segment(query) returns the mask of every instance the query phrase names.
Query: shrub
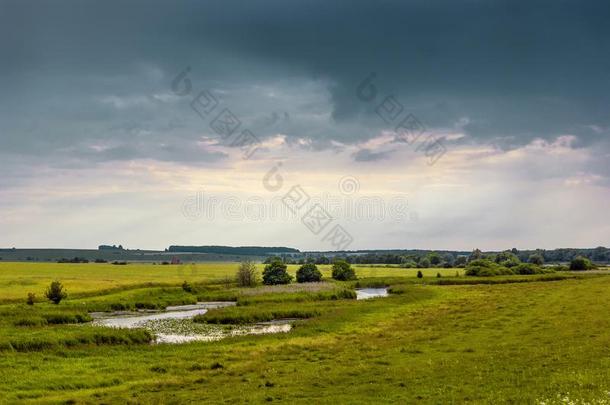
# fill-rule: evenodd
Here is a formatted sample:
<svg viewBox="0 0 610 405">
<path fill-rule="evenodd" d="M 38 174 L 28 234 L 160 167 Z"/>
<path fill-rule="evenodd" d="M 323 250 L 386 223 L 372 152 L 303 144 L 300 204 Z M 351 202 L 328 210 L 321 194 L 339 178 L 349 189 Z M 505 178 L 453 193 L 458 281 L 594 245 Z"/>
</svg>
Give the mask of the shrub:
<svg viewBox="0 0 610 405">
<path fill-rule="evenodd" d="M 419 269 L 417 273 L 417 278 L 423 278 L 423 274 Z"/>
<path fill-rule="evenodd" d="M 190 292 L 189 293 L 193 292 L 193 288 L 191 284 L 186 281 L 184 281 L 182 285 L 182 289 L 186 292 Z"/>
<path fill-rule="evenodd" d="M 289 284 L 293 278 L 287 272 L 287 266 L 279 260 L 276 260 L 266 265 L 263 272 L 263 283 L 267 285 L 285 284 Z"/>
<path fill-rule="evenodd" d="M 486 259 L 477 259 L 469 262 L 465 269 L 465 274 L 468 276 L 482 276 L 484 277 L 488 276 L 503 275 L 510 275 L 515 274 L 512 270 L 506 267 L 500 265 L 490 260 Z"/>
<path fill-rule="evenodd" d="M 197 315 L 192 319 L 196 323 L 223 324 L 249 324 L 261 322 L 267 322 L 282 319 L 301 319 L 312 318 L 320 315 L 320 310 L 309 308 L 304 308 L 290 307 L 274 309 L 266 309 L 258 307 L 229 307 L 210 311 L 204 314 Z"/>
<path fill-rule="evenodd" d="M 594 267 L 592 263 L 589 259 L 586 258 L 581 256 L 577 256 L 571 261 L 570 266 L 570 270 L 582 271 L 591 269 Z"/>
<path fill-rule="evenodd" d="M 30 292 L 27 295 L 27 302 L 26 300 L 27 305 L 34 305 L 36 298 L 35 294 Z"/>
<path fill-rule="evenodd" d="M 57 281 L 53 281 L 47 289 L 45 295 L 47 298 L 55 304 L 59 304 L 61 300 L 67 298 L 67 293 L 64 289 L 63 285 L 59 281 L 55 280 Z"/>
<path fill-rule="evenodd" d="M 427 257 L 430 262 L 431 265 L 433 266 L 437 266 L 441 264 L 442 260 L 441 256 L 436 252 L 432 252 Z"/>
<path fill-rule="evenodd" d="M 548 270 L 546 271 L 539 266 L 531 263 L 522 263 L 514 268 L 515 273 L 518 274 L 524 275 L 539 274 L 546 272 L 551 272 L 554 270 Z"/>
<path fill-rule="evenodd" d="M 349 263 L 343 260 L 338 260 L 333 263 L 332 270 L 332 278 L 336 280 L 343 281 L 354 280 L 357 278 L 354 270 Z"/>
<path fill-rule="evenodd" d="M 541 254 L 537 253 L 530 255 L 528 260 L 529 262 L 530 263 L 535 265 L 542 266 L 544 263 L 544 258 Z"/>
<path fill-rule="evenodd" d="M 503 251 L 505 252 L 501 252 L 496 255 L 494 261 L 501 266 L 508 267 L 508 268 L 517 266 L 522 263 L 521 262 L 517 256 L 511 252 L 509 251 Z"/>
<path fill-rule="evenodd" d="M 317 282 L 321 281 L 322 277 L 321 273 L 315 264 L 311 263 L 308 263 L 303 265 L 297 270 L 296 275 L 297 282 L 301 283 L 306 282 Z"/>
<path fill-rule="evenodd" d="M 258 281 L 257 279 L 256 268 L 255 264 L 251 261 L 247 260 L 240 263 L 236 275 L 236 279 L 238 286 L 243 287 L 251 287 L 256 285 Z"/>
<path fill-rule="evenodd" d="M 437 273 L 436 277 L 439 278 L 441 278 L 441 276 L 440 272 L 437 272 Z"/>
<path fill-rule="evenodd" d="M 417 266 L 419 268 L 427 268 L 431 267 L 431 263 L 429 259 L 428 258 L 424 258 L 420 260 Z"/>
</svg>

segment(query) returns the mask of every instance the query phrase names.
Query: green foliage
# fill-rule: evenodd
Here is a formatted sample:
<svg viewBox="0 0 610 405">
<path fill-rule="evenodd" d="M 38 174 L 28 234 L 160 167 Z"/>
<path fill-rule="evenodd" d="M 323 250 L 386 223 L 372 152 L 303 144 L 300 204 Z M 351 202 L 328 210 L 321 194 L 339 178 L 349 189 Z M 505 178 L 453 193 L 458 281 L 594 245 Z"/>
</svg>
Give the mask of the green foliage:
<svg viewBox="0 0 610 405">
<path fill-rule="evenodd" d="M 274 306 L 268 308 L 256 306 L 236 307 L 229 307 L 211 310 L 202 315 L 198 315 L 194 318 L 194 322 L 200 323 L 221 324 L 247 324 L 284 319 L 300 319 L 311 318 L 320 315 L 320 311 L 314 308 L 303 308 L 302 305 L 294 306 L 289 306 L 280 307 Z"/>
<path fill-rule="evenodd" d="M 437 278 L 441 278 L 442 277 L 439 271 L 436 276 Z"/>
<path fill-rule="evenodd" d="M 410 259 L 402 258 L 406 260 L 401 261 L 400 267 L 405 268 L 415 268 L 417 267 L 417 263 L 414 260 Z"/>
<path fill-rule="evenodd" d="M 505 251 L 499 253 L 495 256 L 494 261 L 501 266 L 509 268 L 517 266 L 521 264 L 520 260 L 515 254 L 510 251 Z"/>
<path fill-rule="evenodd" d="M 507 275 L 514 274 L 511 270 L 496 263 L 488 259 L 477 259 L 469 262 L 465 269 L 465 274 L 468 276 L 477 276 L 484 277 L 502 275 Z"/>
<path fill-rule="evenodd" d="M 153 339 L 151 333 L 142 329 L 86 328 L 80 328 L 74 333 L 53 333 L 37 334 L 34 336 L 17 336 L 6 338 L 0 337 L 0 351 L 33 352 L 47 350 L 67 348 L 71 348 L 79 346 L 94 345 L 100 346 L 109 345 L 122 345 L 149 344 Z"/>
<path fill-rule="evenodd" d="M 336 280 L 343 281 L 354 280 L 357 278 L 354 270 L 350 264 L 343 260 L 336 260 L 332 266 L 332 278 Z"/>
<path fill-rule="evenodd" d="M 531 254 L 528 259 L 528 262 L 535 265 L 542 266 L 544 263 L 544 257 L 539 253 L 534 253 L 536 254 Z"/>
<path fill-rule="evenodd" d="M 467 261 L 467 257 L 465 256 L 459 256 L 455 259 L 454 266 L 457 267 L 463 267 L 466 265 Z"/>
<path fill-rule="evenodd" d="M 528 275 L 548 273 L 554 271 L 551 269 L 546 269 L 530 263 L 520 263 L 511 267 L 507 267 L 487 259 L 481 259 L 470 262 L 466 267 L 465 274 L 468 276 L 475 276 L 484 277 L 506 275 L 513 275 L 517 274 L 522 275 Z M 500 263 L 512 262 L 512 258 L 504 258 L 500 259 Z"/>
<path fill-rule="evenodd" d="M 192 285 L 186 281 L 184 281 L 182 285 L 182 287 L 183 291 L 187 292 L 192 293 L 194 290 Z"/>
<path fill-rule="evenodd" d="M 580 256 L 578 256 L 571 261 L 570 266 L 570 270 L 581 271 L 590 270 L 594 268 L 592 262 L 588 259 L 584 257 Z"/>
<path fill-rule="evenodd" d="M 545 269 L 538 265 L 530 263 L 522 263 L 512 269 L 515 274 L 526 275 L 537 274 L 541 274 L 555 271 L 551 269 Z"/>
<path fill-rule="evenodd" d="M 51 301 L 55 304 L 59 304 L 61 301 L 67 297 L 67 293 L 64 289 L 63 284 L 57 280 L 52 282 L 45 292 L 45 296 Z"/>
<path fill-rule="evenodd" d="M 419 268 L 427 268 L 431 267 L 431 263 L 429 259 L 428 258 L 424 258 L 420 260 L 417 266 Z"/>
<path fill-rule="evenodd" d="M 345 299 L 356 299 L 356 294 L 355 290 L 344 288 L 326 291 L 312 292 L 277 293 L 274 293 L 239 297 L 237 300 L 237 306 L 255 305 L 263 303 L 276 303 L 299 302 L 334 300 Z"/>
<path fill-rule="evenodd" d="M 303 265 L 297 270 L 296 275 L 297 282 L 301 283 L 306 282 L 320 282 L 322 278 L 322 274 L 314 263 L 308 263 Z"/>
<path fill-rule="evenodd" d="M 275 260 L 265 266 L 263 273 L 263 283 L 267 285 L 285 284 L 289 284 L 292 280 L 292 276 L 288 274 L 286 264 L 278 260 Z"/>
<path fill-rule="evenodd" d="M 432 267 L 433 266 L 437 266 L 441 264 L 442 260 L 441 256 L 436 252 L 429 253 L 427 257 Z"/>
<path fill-rule="evenodd" d="M 476 250 L 475 248 L 468 258 L 468 262 L 474 261 L 476 260 L 483 259 L 483 255 L 480 249 L 477 248 Z"/>
<path fill-rule="evenodd" d="M 423 274 L 422 272 L 418 270 L 417 274 L 417 278 L 421 278 L 419 279 L 423 278 Z"/>
<path fill-rule="evenodd" d="M 569 266 L 563 265 L 557 265 L 550 267 L 550 269 L 556 272 L 568 271 L 570 270 Z"/>
<path fill-rule="evenodd" d="M 237 271 L 236 276 L 237 285 L 241 287 L 251 287 L 255 286 L 258 282 L 256 267 L 253 261 L 246 260 L 240 263 Z"/>
</svg>

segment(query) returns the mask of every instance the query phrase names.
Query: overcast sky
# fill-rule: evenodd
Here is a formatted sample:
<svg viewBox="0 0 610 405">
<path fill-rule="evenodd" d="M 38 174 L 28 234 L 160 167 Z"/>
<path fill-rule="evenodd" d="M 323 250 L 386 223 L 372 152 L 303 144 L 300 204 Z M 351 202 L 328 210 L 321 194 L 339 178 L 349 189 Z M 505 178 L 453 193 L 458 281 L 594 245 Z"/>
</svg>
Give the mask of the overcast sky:
<svg viewBox="0 0 610 405">
<path fill-rule="evenodd" d="M 0 247 L 60 247 L 93 248 L 104 242 L 134 248 L 163 248 L 171 244 L 285 245 L 303 249 L 334 250 L 333 239 L 327 236 L 338 224 L 349 236 L 349 249 L 395 248 L 484 249 L 609 246 L 610 236 L 610 3 L 606 1 L 292 1 L 58 1 L 0 1 Z M 258 139 L 252 148 L 230 146 L 246 129 Z M 321 207 L 331 217 L 324 227 L 304 219 Z M 240 126 L 218 126 L 229 110 Z M 288 210 L 289 197 L 308 195 Z"/>
</svg>

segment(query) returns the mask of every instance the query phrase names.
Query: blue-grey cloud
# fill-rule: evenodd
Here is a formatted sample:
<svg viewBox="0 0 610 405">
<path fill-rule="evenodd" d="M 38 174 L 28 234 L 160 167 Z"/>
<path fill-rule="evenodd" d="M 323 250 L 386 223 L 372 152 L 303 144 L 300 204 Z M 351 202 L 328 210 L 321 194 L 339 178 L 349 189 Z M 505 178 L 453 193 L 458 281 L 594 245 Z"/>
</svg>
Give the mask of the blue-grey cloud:
<svg viewBox="0 0 610 405">
<path fill-rule="evenodd" d="M 266 0 L 245 3 L 237 0 L 100 2 L 68 0 L 49 2 L 3 0 L 0 16 L 0 79 L 4 87 L 0 97 L 0 153 L 52 157 L 64 162 L 67 154 L 82 158 L 84 165 L 107 160 L 153 159 L 205 164 L 225 158 L 221 153 L 196 149 L 197 141 L 214 133 L 189 107 L 187 98 L 174 97 L 169 86 L 175 75 L 190 65 L 194 91 L 209 87 L 261 139 L 281 133 L 289 140 L 308 138 L 314 148 L 332 147 L 334 140 L 346 144 L 363 142 L 396 125 L 384 121 L 376 111 L 386 96 L 393 95 L 405 113 L 414 114 L 428 129 L 457 127 L 468 136 L 459 142 L 488 143 L 507 150 L 527 144 L 537 137 L 551 140 L 566 133 L 577 137 L 572 147 L 595 147 L 597 159 L 590 169 L 607 176 L 610 127 L 610 25 L 610 3 L 542 0 L 526 3 L 507 1 L 396 1 L 294 1 Z M 376 72 L 374 100 L 366 101 L 357 95 L 358 86 L 370 72 Z M 354 155 L 356 162 L 379 160 L 385 156 L 381 152 L 361 151 Z"/>
</svg>

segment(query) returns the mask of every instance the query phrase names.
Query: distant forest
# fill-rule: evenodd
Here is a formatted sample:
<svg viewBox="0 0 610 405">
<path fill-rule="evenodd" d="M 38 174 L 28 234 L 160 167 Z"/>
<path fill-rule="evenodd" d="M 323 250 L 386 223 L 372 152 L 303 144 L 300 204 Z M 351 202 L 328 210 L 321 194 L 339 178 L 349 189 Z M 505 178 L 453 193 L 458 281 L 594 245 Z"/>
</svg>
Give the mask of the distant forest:
<svg viewBox="0 0 610 405">
<path fill-rule="evenodd" d="M 297 249 L 285 247 L 271 247 L 249 246 L 238 247 L 222 246 L 178 246 L 172 245 L 167 250 L 168 252 L 183 253 L 206 253 L 221 254 L 238 255 L 261 256 L 284 254 L 298 254 L 301 252 Z"/>
<path fill-rule="evenodd" d="M 316 262 L 322 263 L 329 262 L 331 257 L 342 257 L 351 263 L 362 264 L 403 264 L 407 260 L 412 260 L 416 262 L 423 258 L 427 257 L 433 253 L 441 257 L 446 264 L 452 264 L 461 257 L 468 258 L 475 252 L 460 251 L 432 250 L 379 250 L 377 251 L 320 252 L 306 252 L 304 256 L 317 258 Z M 599 263 L 606 263 L 610 262 L 610 249 L 601 246 L 596 248 L 587 248 L 583 249 L 573 248 L 562 248 L 550 250 L 539 249 L 535 250 L 519 250 L 514 248 L 503 252 L 509 252 L 515 255 L 523 262 L 527 262 L 532 255 L 537 254 L 541 255 L 546 263 L 566 263 L 578 256 L 586 257 L 592 261 Z M 474 250 L 483 256 L 494 256 L 502 252 L 497 251 L 489 252 L 483 252 L 476 249 Z"/>
</svg>

